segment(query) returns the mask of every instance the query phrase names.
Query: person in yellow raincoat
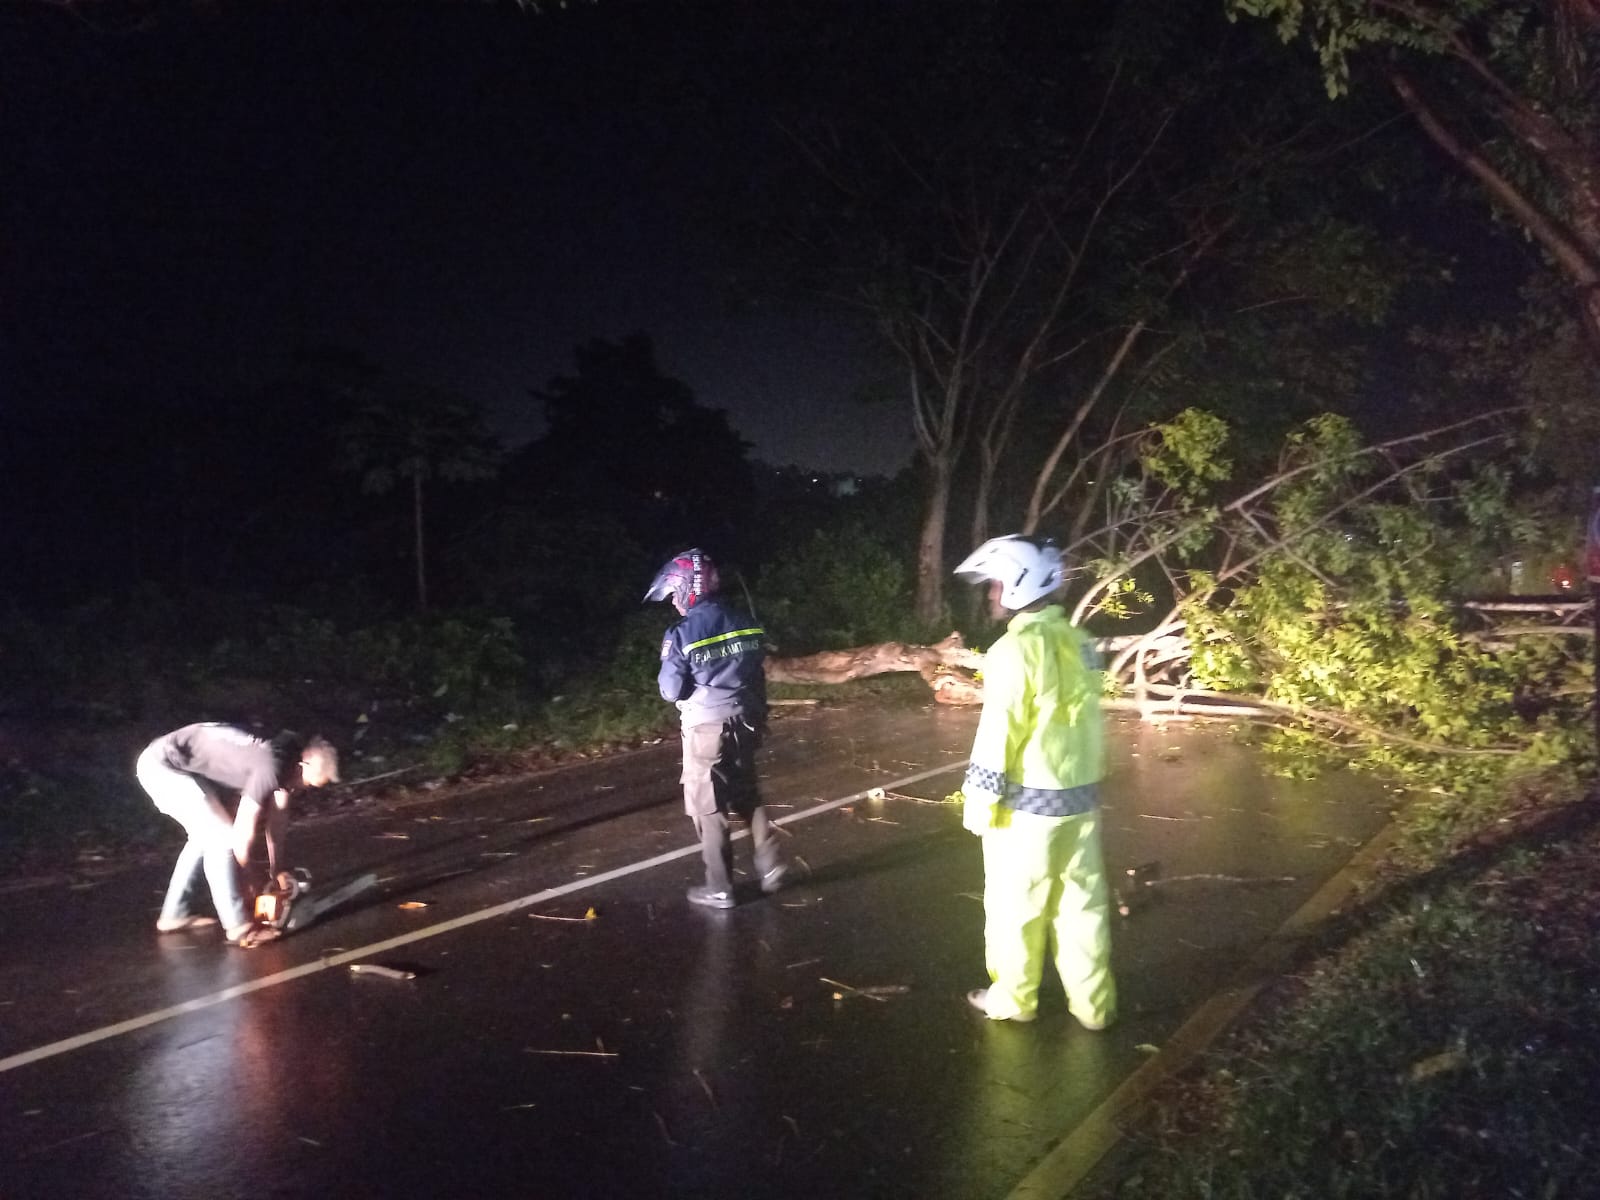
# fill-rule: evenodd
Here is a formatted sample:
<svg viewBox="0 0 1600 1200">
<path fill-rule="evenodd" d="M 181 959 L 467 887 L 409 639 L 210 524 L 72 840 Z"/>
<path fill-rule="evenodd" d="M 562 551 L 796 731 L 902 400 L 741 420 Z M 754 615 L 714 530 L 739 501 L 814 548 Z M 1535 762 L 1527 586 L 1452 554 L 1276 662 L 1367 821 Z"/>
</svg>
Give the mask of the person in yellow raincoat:
<svg viewBox="0 0 1600 1200">
<path fill-rule="evenodd" d="M 1104 731 L 1100 707 L 1101 673 L 1095 645 L 1055 601 L 1066 578 L 1060 549 L 1049 541 L 1013 535 L 991 539 L 972 552 L 954 572 L 970 582 L 987 582 L 991 615 L 998 620 L 1010 616 L 1007 631 L 984 655 L 984 703 L 962 789 L 964 827 L 982 838 L 984 863 L 985 955 L 991 986 L 967 993 L 970 1004 L 991 1019 L 1030 1022 L 1037 1017 L 1039 989 L 1046 957 L 1052 957 L 1072 1015 L 1089 1030 L 1105 1029 L 1115 1018 L 1118 1000 L 1110 963 L 1110 899 L 1101 846 L 1098 786 L 1104 774 Z"/>
</svg>

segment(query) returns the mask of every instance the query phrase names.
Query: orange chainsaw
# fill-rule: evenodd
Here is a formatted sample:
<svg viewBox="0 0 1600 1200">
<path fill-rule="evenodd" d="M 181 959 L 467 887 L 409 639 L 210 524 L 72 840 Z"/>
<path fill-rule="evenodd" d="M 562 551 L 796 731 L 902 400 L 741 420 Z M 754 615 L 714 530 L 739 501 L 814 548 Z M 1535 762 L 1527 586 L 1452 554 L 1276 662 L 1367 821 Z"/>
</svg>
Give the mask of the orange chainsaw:
<svg viewBox="0 0 1600 1200">
<path fill-rule="evenodd" d="M 257 921 L 282 933 L 293 932 L 306 926 L 335 907 L 376 886 L 378 877 L 370 872 L 325 895 L 313 897 L 311 875 L 304 867 L 270 873 L 267 886 L 256 895 L 254 914 Z"/>
</svg>

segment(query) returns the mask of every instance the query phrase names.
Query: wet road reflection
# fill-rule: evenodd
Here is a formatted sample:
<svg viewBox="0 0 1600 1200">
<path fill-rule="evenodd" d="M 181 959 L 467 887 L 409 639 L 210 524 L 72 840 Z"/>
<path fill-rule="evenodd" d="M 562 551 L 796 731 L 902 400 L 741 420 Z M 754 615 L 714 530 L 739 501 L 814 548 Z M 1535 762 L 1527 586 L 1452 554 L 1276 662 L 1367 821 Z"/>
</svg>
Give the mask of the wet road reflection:
<svg viewBox="0 0 1600 1200">
<path fill-rule="evenodd" d="M 370 957 L 416 969 L 410 982 L 319 971 L 0 1074 L 0 1196 L 362 1196 L 916 1197 L 1001 1197 L 1173 1030 L 1384 818 L 1382 796 L 1347 779 L 1294 783 L 1264 777 L 1248 751 L 1216 733 L 1123 727 L 1107 797 L 1106 846 L 1113 869 L 1154 861 L 1162 873 L 1150 905 L 1115 926 L 1114 955 L 1126 1015 L 1109 1033 L 1091 1035 L 1066 1016 L 1053 980 L 1034 1026 L 986 1022 L 966 1007 L 964 991 L 983 982 L 980 848 L 940 799 L 958 784 L 959 770 L 926 779 L 895 798 L 846 804 L 787 827 L 813 873 L 793 888 L 724 913 L 688 907 L 682 893 L 699 868 L 693 853 Z M 242 953 L 201 938 L 155 939 L 142 912 L 121 913 L 110 895 L 38 898 L 106 918 L 46 938 L 16 905 L 0 915 L 7 1046 L 19 1048 L 275 975 L 335 947 L 357 947 L 633 864 L 680 846 L 672 754 L 635 756 L 607 785 L 596 768 L 523 797 L 500 796 L 475 815 L 507 855 L 484 860 L 481 839 L 447 831 L 429 847 L 425 911 L 398 911 L 399 892 L 261 951 Z M 947 714 L 822 714 L 776 739 L 765 787 L 783 815 L 892 781 L 911 764 L 960 763 L 972 721 Z M 396 814 L 376 814 L 307 840 L 314 876 L 329 880 L 398 852 L 415 873 L 418 846 L 386 851 Z M 556 812 L 568 815 L 557 837 L 525 838 Z M 405 819 L 430 836 L 441 814 L 419 808 Z M 610 816 L 588 820 L 581 805 L 603 795 Z M 848 736 L 851 752 L 833 761 L 823 751 Z"/>
</svg>

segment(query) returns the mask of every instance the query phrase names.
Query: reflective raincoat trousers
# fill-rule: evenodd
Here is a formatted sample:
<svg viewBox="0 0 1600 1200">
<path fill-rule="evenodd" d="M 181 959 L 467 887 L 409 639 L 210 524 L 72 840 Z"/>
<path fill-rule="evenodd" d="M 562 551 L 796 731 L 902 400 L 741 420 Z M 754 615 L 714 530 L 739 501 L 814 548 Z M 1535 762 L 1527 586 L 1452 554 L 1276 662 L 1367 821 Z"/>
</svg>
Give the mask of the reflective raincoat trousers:
<svg viewBox="0 0 1600 1200">
<path fill-rule="evenodd" d="M 985 877 L 985 959 L 991 983 L 987 999 L 987 1014 L 995 1018 L 1034 1014 L 1038 1005 L 1038 992 L 1046 958 L 1052 957 L 1072 1014 L 1088 1027 L 1104 1027 L 1116 1012 L 1116 987 L 1110 968 L 1110 905 L 1101 850 L 1099 812 L 1061 818 L 1018 812 L 1010 814 L 1009 824 L 987 830 L 982 837 Z"/>
<path fill-rule="evenodd" d="M 1054 960 L 1072 1015 L 1089 1028 L 1102 1028 L 1115 1018 L 1117 999 L 1110 963 L 1110 897 L 1101 848 L 1098 783 L 1104 772 L 1104 732 L 1099 703 L 1100 671 L 1092 642 L 1067 620 L 1061 606 L 1017 613 L 984 659 L 985 700 L 965 781 L 963 825 L 982 838 L 985 873 L 985 959 L 991 981 L 984 1008 L 991 1019 L 1031 1018 L 1036 1012 L 1045 959 Z"/>
</svg>

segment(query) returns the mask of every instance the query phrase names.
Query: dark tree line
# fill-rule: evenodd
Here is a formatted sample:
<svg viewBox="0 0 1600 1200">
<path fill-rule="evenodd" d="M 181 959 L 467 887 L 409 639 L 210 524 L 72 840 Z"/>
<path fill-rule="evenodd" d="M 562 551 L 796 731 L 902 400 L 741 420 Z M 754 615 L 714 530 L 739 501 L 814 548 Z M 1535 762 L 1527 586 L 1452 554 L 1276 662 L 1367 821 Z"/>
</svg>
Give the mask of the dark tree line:
<svg viewBox="0 0 1600 1200">
<path fill-rule="evenodd" d="M 575 371 L 529 394 L 542 409 L 548 432 L 527 445 L 507 448 L 491 434 L 472 399 L 391 375 L 353 351 L 322 347 L 302 353 L 286 374 L 232 395 L 196 392 L 88 399 L 82 417 L 6 415 L 0 462 L 8 519 L 0 529 L 8 599 L 38 605 L 77 601 L 147 583 L 171 590 L 218 589 L 285 601 L 339 593 L 400 611 L 436 603 L 521 609 L 549 603 L 593 606 L 639 590 L 638 574 L 681 541 L 712 541 L 738 555 L 755 502 L 758 467 L 723 413 L 700 405 L 685 385 L 660 373 L 649 338 L 639 335 L 616 342 L 596 340 L 577 349 Z"/>
<path fill-rule="evenodd" d="M 880 377 L 862 383 L 904 407 L 919 459 L 901 484 L 922 489 L 916 528 L 892 527 L 918 571 L 917 615 L 927 625 L 945 617 L 944 563 L 988 532 L 1025 527 L 1072 540 L 1103 518 L 1137 470 L 1137 449 L 1150 425 L 1194 406 L 1222 414 L 1240 431 L 1236 452 L 1268 461 L 1284 428 L 1316 412 L 1346 412 L 1385 436 L 1438 418 L 1440 406 L 1478 410 L 1539 401 L 1546 445 L 1580 469 L 1585 423 L 1570 419 L 1590 377 L 1570 352 L 1582 307 L 1439 176 L 1435 136 L 1368 89 L 1331 105 L 1317 64 L 1284 52 L 1266 21 L 1229 22 L 1220 4 L 927 4 L 906 1 L 876 5 L 615 6 L 618 20 L 652 23 L 660 56 L 639 83 L 649 101 L 703 114 L 702 216 L 742 238 L 725 248 L 739 301 L 836 305 L 881 345 Z M 6 594 L 39 602 L 68 599 L 145 580 L 176 588 L 224 585 L 295 597 L 344 589 L 398 608 L 467 605 L 532 612 L 567 603 L 619 609 L 656 558 L 692 540 L 750 565 L 779 560 L 850 509 L 752 463 L 738 431 L 657 369 L 649 342 L 633 338 L 580 345 L 572 374 L 531 387 L 549 431 L 529 447 L 494 446 L 469 398 L 396 377 L 348 352 L 304 355 L 291 372 L 232 392 L 77 396 L 75 412 L 3 416 Z M 1586 137 L 1592 96 L 1592 5 L 1491 4 L 1522 19 L 1538 45 L 1500 42 L 1446 5 L 1386 4 L 1378 34 L 1348 52 L 1389 80 L 1485 87 L 1526 147 L 1530 103 Z M 1589 229 L 1588 192 L 1547 186 L 1540 193 L 1579 232 Z M 1360 6 L 1331 0 L 1311 7 L 1343 22 Z M 1296 5 L 1239 4 L 1283 21 Z"/>
</svg>

